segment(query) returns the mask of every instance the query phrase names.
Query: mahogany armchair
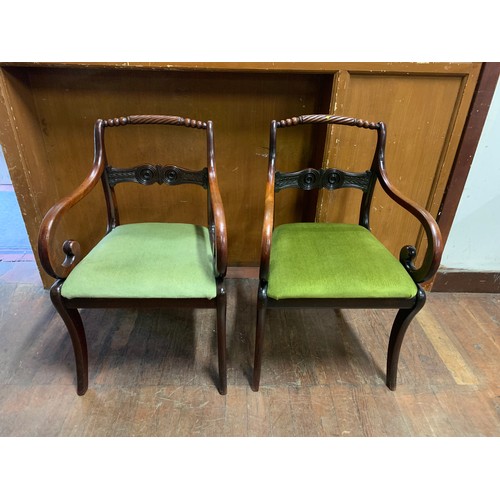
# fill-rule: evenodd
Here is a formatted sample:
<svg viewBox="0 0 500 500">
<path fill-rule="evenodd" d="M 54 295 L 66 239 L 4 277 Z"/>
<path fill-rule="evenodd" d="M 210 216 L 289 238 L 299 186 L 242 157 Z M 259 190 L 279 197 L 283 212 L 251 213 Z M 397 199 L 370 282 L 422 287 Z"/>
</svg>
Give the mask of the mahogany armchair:
<svg viewBox="0 0 500 500">
<path fill-rule="evenodd" d="M 224 283 L 227 265 L 227 248 L 225 216 L 216 175 L 213 126 L 211 121 L 204 122 L 175 116 L 151 115 L 136 115 L 96 121 L 94 129 L 94 162 L 91 172 L 79 187 L 49 210 L 42 222 L 39 235 L 38 250 L 41 263 L 46 272 L 56 279 L 50 291 L 51 300 L 69 331 L 75 356 L 77 377 L 77 394 L 84 395 L 88 387 L 88 361 L 86 335 L 78 308 L 153 307 L 176 307 L 215 308 L 218 351 L 219 379 L 219 392 L 226 395 L 226 293 Z M 170 165 L 157 165 L 145 164 L 130 168 L 115 168 L 108 164 L 104 138 L 106 128 L 147 124 L 178 126 L 205 130 L 207 138 L 207 167 L 196 171 Z M 156 183 L 170 186 L 189 183 L 198 185 L 207 190 L 208 227 L 190 224 L 157 222 L 149 223 L 120 224 L 115 187 L 122 182 L 133 182 L 147 186 Z M 107 223 L 106 234 L 98 244 L 81 260 L 79 242 L 68 239 L 63 243 L 64 261 L 58 265 L 53 258 L 53 240 L 58 224 L 65 213 L 86 196 L 100 180 L 103 187 L 107 210 Z M 155 259 L 144 259 L 152 255 Z"/>
<path fill-rule="evenodd" d="M 398 360 L 403 338 L 411 321 L 424 304 L 426 296 L 421 284 L 431 278 L 438 269 L 442 251 L 441 231 L 430 213 L 407 198 L 390 183 L 386 173 L 384 152 L 386 140 L 386 128 L 383 122 L 374 123 L 356 119 L 331 115 L 305 115 L 289 119 L 271 122 L 267 185 L 266 189 L 258 296 L 254 367 L 252 385 L 254 392 L 259 390 L 264 338 L 266 308 L 314 307 L 398 309 L 389 339 L 387 359 L 386 385 L 392 390 L 396 389 Z M 320 169 L 309 168 L 295 172 L 283 173 L 277 170 L 276 142 L 278 129 L 308 124 L 318 123 L 360 127 L 377 133 L 377 143 L 370 171 L 353 173 L 332 168 Z M 289 188 L 297 188 L 302 190 L 353 188 L 363 191 L 359 215 L 359 224 L 327 223 L 289 223 L 274 227 L 275 192 Z M 428 243 L 421 267 L 415 267 L 416 249 L 408 244 L 401 249 L 399 262 L 370 231 L 370 205 L 377 180 L 389 197 L 415 217 L 424 228 Z"/>
</svg>

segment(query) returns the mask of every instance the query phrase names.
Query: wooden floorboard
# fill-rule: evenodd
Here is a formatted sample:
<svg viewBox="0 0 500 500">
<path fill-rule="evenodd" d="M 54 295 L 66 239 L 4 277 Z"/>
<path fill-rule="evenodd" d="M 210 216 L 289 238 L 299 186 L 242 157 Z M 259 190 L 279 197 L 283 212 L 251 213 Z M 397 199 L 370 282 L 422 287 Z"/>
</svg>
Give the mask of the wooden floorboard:
<svg viewBox="0 0 500 500">
<path fill-rule="evenodd" d="M 36 283 L 1 282 L 0 287 L 0 436 L 309 436 L 313 437 L 360 436 L 500 436 L 500 294 L 430 293 L 427 304 L 411 325 L 402 348 L 397 391 L 389 392 L 384 383 L 387 342 L 394 311 L 382 310 L 269 310 L 260 391 L 256 393 L 249 388 L 253 351 L 257 281 L 253 279 L 231 279 L 227 281 L 228 301 L 228 395 L 220 396 L 215 386 L 217 367 L 214 310 L 83 310 L 82 317 L 87 330 L 89 353 L 89 390 L 83 398 L 76 395 L 73 351 L 65 327 L 50 303 L 48 292 Z"/>
</svg>

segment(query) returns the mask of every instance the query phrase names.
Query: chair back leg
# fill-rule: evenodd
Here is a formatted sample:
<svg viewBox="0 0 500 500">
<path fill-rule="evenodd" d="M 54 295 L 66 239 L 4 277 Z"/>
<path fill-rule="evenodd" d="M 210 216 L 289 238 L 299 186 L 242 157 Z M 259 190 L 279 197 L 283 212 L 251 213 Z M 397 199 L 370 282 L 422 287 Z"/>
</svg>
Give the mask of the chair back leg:
<svg viewBox="0 0 500 500">
<path fill-rule="evenodd" d="M 225 284 L 221 281 L 217 286 L 217 297 L 216 301 L 217 311 L 217 327 L 218 358 L 219 378 L 219 391 L 221 395 L 227 394 L 227 374 L 226 351 L 226 304 L 227 302 Z"/>
<path fill-rule="evenodd" d="M 52 303 L 63 320 L 68 330 L 72 342 L 76 364 L 77 382 L 77 394 L 81 396 L 85 394 L 88 388 L 88 355 L 86 338 L 83 323 L 80 315 L 77 309 L 69 309 L 64 306 L 61 295 L 61 288 L 64 280 L 59 280 L 54 283 L 50 290 L 50 295 Z"/>
<path fill-rule="evenodd" d="M 386 384 L 389 389 L 393 391 L 396 389 L 397 381 L 397 371 L 400 351 L 404 336 L 409 325 L 417 313 L 421 310 L 425 303 L 426 299 L 425 291 L 418 285 L 418 290 L 414 306 L 410 309 L 400 309 L 397 314 L 391 330 L 388 349 L 387 362 Z"/>
</svg>

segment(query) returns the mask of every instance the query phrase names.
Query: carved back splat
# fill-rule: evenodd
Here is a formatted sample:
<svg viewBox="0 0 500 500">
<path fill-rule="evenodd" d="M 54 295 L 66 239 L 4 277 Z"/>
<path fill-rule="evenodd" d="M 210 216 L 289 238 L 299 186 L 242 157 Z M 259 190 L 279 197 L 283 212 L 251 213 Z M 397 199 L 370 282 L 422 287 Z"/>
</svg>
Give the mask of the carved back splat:
<svg viewBox="0 0 500 500">
<path fill-rule="evenodd" d="M 353 173 L 335 169 L 317 169 L 309 168 L 298 171 L 284 173 L 277 170 L 275 174 L 275 191 L 290 188 L 297 188 L 305 190 L 319 189 L 324 188 L 331 190 L 350 187 L 360 189 L 366 193 L 369 187 L 372 173 L 368 171 L 361 173 Z"/>
<path fill-rule="evenodd" d="M 106 166 L 106 173 L 108 177 L 109 186 L 113 187 L 118 184 L 124 182 L 132 182 L 144 185 L 150 185 L 155 183 L 171 185 L 190 184 L 194 184 L 199 185 L 206 189 L 208 185 L 208 172 L 207 168 L 196 171 L 186 169 L 172 165 L 168 165 L 164 166 L 160 165 L 145 164 L 129 168 L 115 168 L 111 166 Z"/>
</svg>

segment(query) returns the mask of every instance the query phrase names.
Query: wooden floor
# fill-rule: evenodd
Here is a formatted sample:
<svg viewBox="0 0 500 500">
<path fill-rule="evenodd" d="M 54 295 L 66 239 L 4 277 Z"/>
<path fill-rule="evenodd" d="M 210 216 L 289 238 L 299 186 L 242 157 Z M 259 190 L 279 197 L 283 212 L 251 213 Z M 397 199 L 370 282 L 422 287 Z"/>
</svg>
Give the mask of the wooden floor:
<svg viewBox="0 0 500 500">
<path fill-rule="evenodd" d="M 228 395 L 220 396 L 214 385 L 216 374 L 215 312 L 200 310 L 83 310 L 82 315 L 87 331 L 89 350 L 89 390 L 83 398 L 76 395 L 73 353 L 68 334 L 40 283 L 0 282 L 0 436 L 500 436 L 500 295 L 431 293 L 428 302 L 409 328 L 401 353 L 397 392 L 388 391 L 384 383 L 386 348 L 394 312 L 385 310 L 270 310 L 260 391 L 254 394 L 249 386 L 253 350 L 256 280 L 232 279 L 228 281 Z"/>
</svg>

